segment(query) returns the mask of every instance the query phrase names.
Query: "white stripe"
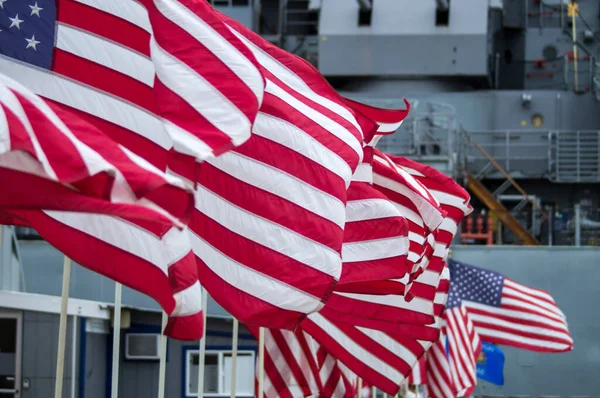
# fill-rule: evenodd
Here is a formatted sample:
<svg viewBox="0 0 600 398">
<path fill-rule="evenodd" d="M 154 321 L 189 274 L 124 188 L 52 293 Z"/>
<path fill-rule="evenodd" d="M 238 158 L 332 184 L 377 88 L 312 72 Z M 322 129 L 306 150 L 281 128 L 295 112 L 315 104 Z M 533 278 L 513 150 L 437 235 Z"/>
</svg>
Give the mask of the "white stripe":
<svg viewBox="0 0 600 398">
<path fill-rule="evenodd" d="M 176 302 L 176 306 L 172 314 L 169 315 L 172 317 L 178 317 L 199 314 L 202 310 L 202 300 L 201 287 L 199 281 L 185 289 L 174 294 L 174 297 Z"/>
<path fill-rule="evenodd" d="M 425 175 L 413 168 L 406 166 L 403 165 L 404 170 L 408 172 L 410 174 L 414 176 L 421 177 L 426 177 Z"/>
<path fill-rule="evenodd" d="M 413 188 L 421 195 L 425 198 L 432 199 L 432 196 L 428 190 L 411 175 L 405 171 L 403 167 L 396 164 L 387 157 L 383 158 L 375 154 L 374 160 L 391 169 L 395 171 Z"/>
<path fill-rule="evenodd" d="M 168 19 L 192 36 L 218 58 L 252 90 L 257 99 L 259 104 L 262 102 L 264 91 L 264 81 L 262 76 L 254 64 L 227 40 L 224 38 L 207 23 L 177 1 L 169 0 L 154 0 L 154 3 L 159 11 Z M 214 69 L 218 71 L 219 67 Z"/>
<path fill-rule="evenodd" d="M 56 47 L 70 53 L 126 75 L 145 84 L 152 88 L 154 81 L 154 66 L 151 60 L 147 57 L 132 50 L 96 35 L 77 29 L 65 24 L 59 23 L 57 28 Z"/>
<path fill-rule="evenodd" d="M 162 119 L 165 129 L 173 140 L 173 148 L 180 153 L 186 154 L 193 157 L 197 160 L 201 161 L 214 156 L 213 149 L 198 137 L 186 130 L 181 128 L 170 121 L 166 119 Z"/>
<path fill-rule="evenodd" d="M 283 82 L 295 91 L 312 101 L 315 102 L 332 111 L 348 121 L 362 134 L 362 129 L 352 114 L 347 108 L 316 93 L 298 76 L 282 64 L 276 59 L 257 46 L 242 35 L 230 27 L 233 33 L 249 48 L 256 58 L 259 63 Z M 314 73 L 320 75 L 315 69 Z M 324 84 L 326 82 L 323 77 Z"/>
<path fill-rule="evenodd" d="M 420 245 L 424 245 L 426 238 L 418 234 L 413 232 L 409 232 L 408 237 L 411 242 L 414 242 Z"/>
<path fill-rule="evenodd" d="M 431 194 L 437 199 L 439 203 L 447 206 L 451 206 L 456 208 L 463 212 L 466 215 L 470 214 L 473 210 L 468 201 L 465 203 L 464 199 L 459 197 L 442 191 L 436 190 L 430 190 Z"/>
<path fill-rule="evenodd" d="M 41 69 L 32 67 L 12 60 L 0 55 L 0 70 L 6 75 L 21 82 L 28 88 L 37 94 L 111 122 L 130 130 L 166 149 L 171 149 L 172 141 L 168 135 L 160 119 L 154 115 L 136 106 L 105 93 L 84 86 L 71 80 Z"/>
<path fill-rule="evenodd" d="M 343 228 L 345 223 L 345 215 L 343 204 L 339 199 L 324 192 L 288 173 L 276 168 L 235 152 L 227 152 L 218 157 L 207 160 L 211 165 L 241 181 L 285 199 L 301 207 L 330 221 Z"/>
<path fill-rule="evenodd" d="M 385 333 L 375 330 L 357 326 L 360 331 L 368 336 L 372 339 L 377 343 L 383 346 L 390 351 L 395 355 L 399 357 L 410 366 L 412 364 L 418 360 L 414 353 L 407 348 L 403 345 L 395 340 Z"/>
<path fill-rule="evenodd" d="M 109 216 L 97 214 L 88 214 L 65 212 L 45 211 L 46 214 L 57 221 L 110 245 L 134 255 L 153 264 L 168 276 L 168 266 L 182 257 L 182 248 L 178 247 L 182 231 L 173 228 L 164 236 L 162 240 L 144 229 L 136 227 L 131 224 Z M 164 249 L 171 244 L 175 246 L 169 250 Z"/>
<path fill-rule="evenodd" d="M 262 274 L 231 259 L 221 252 L 217 250 L 195 234 L 191 234 L 194 253 L 220 278 L 228 284 L 244 292 L 276 307 L 286 310 L 308 313 L 320 309 L 322 305 L 320 301 L 314 297 L 298 290 L 275 279 Z"/>
<path fill-rule="evenodd" d="M 534 302 L 539 303 L 539 305 L 548 309 L 562 317 L 565 318 L 565 315 L 556 304 L 554 298 L 549 294 L 543 291 L 540 291 L 514 282 L 505 277 L 504 282 L 505 289 L 508 288 L 523 295 L 524 297 L 528 296 L 528 299 Z M 539 298 L 540 300 L 535 299 Z"/>
<path fill-rule="evenodd" d="M 538 310 L 545 310 L 549 311 L 553 313 L 559 317 L 564 318 L 564 313 L 558 309 L 556 305 L 536 298 L 536 297 L 522 293 L 521 291 L 515 289 L 509 284 L 505 284 L 502 292 L 505 300 L 509 298 L 504 296 L 505 295 L 510 295 L 512 300 L 516 298 L 524 301 L 523 305 L 529 306 Z"/>
<path fill-rule="evenodd" d="M 448 217 L 446 217 L 443 222 L 442 222 L 438 228 L 439 229 L 445 231 L 449 233 L 453 236 L 455 236 L 458 230 L 458 226 L 456 222 L 452 219 Z"/>
<path fill-rule="evenodd" d="M 343 243 L 342 250 L 342 259 L 344 263 L 376 260 L 407 255 L 409 240 L 404 236 L 373 240 Z"/>
<path fill-rule="evenodd" d="M 521 308 L 525 310 L 532 310 L 539 314 L 538 317 L 544 316 L 548 318 L 553 319 L 561 323 L 566 320 L 559 314 L 553 311 L 549 311 L 545 309 L 540 307 L 536 307 L 529 303 L 523 302 L 522 300 L 510 298 L 503 295 L 501 301 L 501 305 L 508 305 L 517 307 Z M 530 318 L 536 315 L 529 314 Z"/>
<path fill-rule="evenodd" d="M 364 199 L 348 201 L 346 205 L 346 223 L 351 222 L 366 221 L 392 217 L 402 217 L 401 215 L 392 203 L 386 199 L 378 199 L 374 198 L 372 199 Z"/>
<path fill-rule="evenodd" d="M 352 181 L 369 183 L 371 185 L 373 177 L 372 167 L 370 164 L 364 163 L 360 163 L 354 173 L 352 177 Z"/>
<path fill-rule="evenodd" d="M 527 321 L 532 320 L 539 323 L 545 324 L 554 328 L 567 330 L 566 323 L 562 320 L 558 320 L 555 318 L 550 318 L 539 315 L 534 315 L 529 312 L 523 312 L 516 310 L 511 310 L 493 307 L 469 301 L 463 300 L 464 305 L 468 308 L 473 308 L 481 312 L 492 314 L 497 314 L 501 316 L 514 318 Z"/>
<path fill-rule="evenodd" d="M 423 220 L 420 215 L 417 214 L 417 213 L 410 209 L 396 202 L 392 201 L 391 200 L 392 203 L 401 214 L 403 217 L 417 226 L 422 229 L 424 228 L 424 224 Z M 415 228 L 410 228 L 413 229 Z"/>
<path fill-rule="evenodd" d="M 152 33 L 152 28 L 149 20 L 147 11 L 143 5 L 136 1 L 132 0 L 109 1 L 103 0 L 74 0 L 105 12 L 129 22 L 145 30 L 149 33 Z"/>
<path fill-rule="evenodd" d="M 296 361 L 304 377 L 308 384 L 308 386 L 312 391 L 316 390 L 316 381 L 313 374 L 311 369 L 309 360 L 306 355 L 297 337 L 294 332 L 286 330 L 281 330 L 282 336 L 283 336 L 292 355 L 292 357 L 290 360 Z"/>
<path fill-rule="evenodd" d="M 513 322 L 503 320 L 495 317 L 478 314 L 470 314 L 471 319 L 475 322 L 479 322 L 497 326 L 505 329 L 514 330 L 514 332 L 505 332 L 518 335 L 522 332 L 536 334 L 542 336 L 553 337 L 570 341 L 571 339 L 569 334 L 565 327 L 564 332 L 557 331 L 543 327 L 539 327 L 521 324 L 516 324 Z M 476 330 L 480 330 L 478 326 Z"/>
<path fill-rule="evenodd" d="M 339 279 L 341 272 L 341 258 L 337 252 L 269 220 L 257 216 L 234 205 L 198 184 L 196 192 L 196 208 L 201 212 L 235 233 L 302 263 L 333 277 Z"/>
<path fill-rule="evenodd" d="M 281 119 L 263 112 L 259 112 L 254 124 L 252 133 L 282 145 L 308 158 L 324 167 L 341 178 L 346 182 L 346 188 L 349 184 L 352 176 L 352 171 L 349 165 L 341 158 L 337 152 L 333 151 L 314 138 L 303 130 L 293 124 Z"/>
<path fill-rule="evenodd" d="M 483 336 L 487 336 L 493 338 L 499 338 L 518 343 L 526 344 L 542 348 L 557 350 L 564 350 L 568 348 L 571 344 L 559 343 L 537 339 L 529 338 L 521 336 L 516 335 L 512 333 L 508 333 L 492 329 L 477 327 L 478 333 Z"/>
<path fill-rule="evenodd" d="M 382 133 L 391 133 L 396 132 L 401 125 L 403 121 L 399 121 L 401 122 L 393 123 L 382 123 L 378 122 L 379 126 L 377 130 L 377 132 Z"/>
<path fill-rule="evenodd" d="M 440 225 L 444 218 L 437 208 L 430 202 L 428 201 L 426 197 L 421 196 L 406 186 L 398 182 L 374 172 L 373 175 L 373 183 L 393 191 L 409 199 L 417 208 L 421 217 L 430 230 L 433 230 Z"/>
<path fill-rule="evenodd" d="M 214 126 L 230 137 L 234 145 L 239 145 L 250 137 L 251 124 L 246 115 L 224 95 L 201 75 L 160 47 L 155 40 L 151 38 L 150 45 L 152 58 L 156 69 L 157 78 L 167 87 L 185 101 Z"/>
<path fill-rule="evenodd" d="M 383 376 L 393 381 L 397 381 L 399 383 L 405 377 L 393 367 L 388 365 L 375 356 L 370 352 L 357 343 L 340 330 L 334 325 L 317 313 L 313 313 L 308 316 L 310 319 L 335 341 L 342 345 L 347 352 L 357 360 L 361 362 Z"/>
<path fill-rule="evenodd" d="M 361 143 L 358 138 L 354 136 L 351 132 L 334 120 L 319 112 L 305 104 L 288 93 L 272 81 L 268 79 L 266 81 L 266 91 L 279 98 L 330 133 L 338 138 L 355 151 L 359 157 L 359 164 L 363 158 L 363 149 Z"/>
<path fill-rule="evenodd" d="M 51 166 L 44 151 L 39 142 L 27 116 L 20 102 L 13 92 L 10 91 L 4 84 L 8 85 L 17 86 L 10 80 L 0 74 L 0 79 L 3 83 L 0 87 L 0 100 L 4 106 L 8 108 L 19 120 L 23 125 L 32 144 L 35 152 L 34 156 L 38 159 L 41 170 L 33 163 L 27 160 L 28 155 L 22 154 L 9 157 L 4 155 L 2 164 L 6 167 L 14 168 L 16 165 L 21 164 L 27 166 L 26 170 L 38 175 L 40 170 L 43 176 L 56 181 L 59 179 Z M 8 129 L 8 122 L 3 109 L 2 111 L 2 119 L 5 120 L 5 141 L 10 144 L 10 133 Z"/>
<path fill-rule="evenodd" d="M 433 304 L 431 301 L 423 299 L 419 297 L 414 297 L 410 302 L 406 302 L 403 296 L 397 295 L 378 295 L 360 294 L 341 292 L 335 292 L 334 294 L 360 301 L 367 302 L 374 304 L 386 305 L 392 307 L 409 310 L 414 312 L 418 312 L 423 314 L 430 315 L 433 313 Z"/>
</svg>

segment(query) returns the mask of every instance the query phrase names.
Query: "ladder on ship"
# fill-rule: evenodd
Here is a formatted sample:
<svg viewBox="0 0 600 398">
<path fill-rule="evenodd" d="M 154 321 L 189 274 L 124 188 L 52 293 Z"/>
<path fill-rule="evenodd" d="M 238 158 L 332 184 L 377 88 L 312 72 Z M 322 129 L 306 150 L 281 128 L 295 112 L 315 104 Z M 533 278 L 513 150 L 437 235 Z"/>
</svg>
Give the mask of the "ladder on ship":
<svg viewBox="0 0 600 398">
<path fill-rule="evenodd" d="M 534 236 L 500 201 L 498 197 L 511 186 L 517 189 L 524 199 L 516 207 L 512 212 L 522 210 L 527 203 L 531 203 L 540 213 L 544 219 L 548 219 L 547 215 L 539 205 L 539 203 L 529 196 L 519 184 L 495 160 L 482 146 L 472 140 L 468 134 L 464 132 L 465 139 L 481 152 L 487 159 L 490 162 L 475 176 L 466 170 L 467 184 L 467 189 L 482 201 L 485 206 L 491 211 L 494 211 L 498 218 L 517 238 L 523 245 L 540 245 L 540 243 Z M 506 179 L 494 193 L 490 192 L 480 180 L 493 168 L 497 169 Z"/>
</svg>

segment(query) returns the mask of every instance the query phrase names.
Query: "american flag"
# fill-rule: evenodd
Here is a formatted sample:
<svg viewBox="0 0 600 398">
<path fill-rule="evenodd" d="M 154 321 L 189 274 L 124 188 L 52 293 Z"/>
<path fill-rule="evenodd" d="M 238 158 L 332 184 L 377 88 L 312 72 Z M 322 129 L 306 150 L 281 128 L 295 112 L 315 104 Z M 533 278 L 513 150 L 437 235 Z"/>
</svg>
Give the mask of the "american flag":
<svg viewBox="0 0 600 398">
<path fill-rule="evenodd" d="M 427 356 L 428 382 L 431 395 L 437 398 L 455 397 L 470 394 L 476 385 L 476 362 L 481 350 L 481 341 L 512 346 L 518 348 L 541 352 L 564 352 L 572 349 L 573 341 L 569 333 L 565 317 L 552 298 L 547 292 L 522 285 L 496 272 L 461 263 L 454 260 L 448 260 L 451 282 L 447 307 L 444 316 L 443 338 L 433 346 Z"/>
<path fill-rule="evenodd" d="M 196 208 L 190 225 L 193 232 L 194 251 L 198 258 L 200 277 L 212 297 L 241 322 L 275 328 L 294 328 L 307 314 L 321 310 L 342 273 L 342 250 L 347 192 L 353 174 L 363 159 L 362 132 L 376 127 L 350 109 L 315 68 L 300 58 L 276 47 L 234 20 L 222 15 L 222 20 L 231 30 L 254 54 L 266 79 L 265 95 L 253 128 L 252 137 L 243 145 L 202 164 L 199 172 Z"/>
<path fill-rule="evenodd" d="M 451 259 L 448 264 L 451 272 L 451 288 L 447 305 L 455 307 L 460 305 L 464 306 L 478 333 L 483 341 L 541 352 L 563 352 L 573 350 L 573 341 L 569 333 L 565 316 L 548 292 L 520 284 L 496 272 L 465 264 Z"/>
<path fill-rule="evenodd" d="M 18 83 L 4 76 L 0 76 L 1 123 L 4 127 L 1 132 L 3 145 L 0 149 L 0 175 L 5 183 L 9 184 L 0 196 L 1 220 L 5 223 L 30 226 L 74 260 L 153 297 L 169 312 L 176 316 L 169 326 L 173 336 L 185 337 L 194 336 L 197 330 L 202 330 L 201 318 L 184 316 L 197 313 L 201 307 L 194 301 L 200 290 L 193 258 L 180 237 L 187 232 L 171 226 L 174 220 L 186 221 L 193 208 L 193 192 L 180 181 L 163 173 L 144 160 L 118 145 L 77 116 L 51 103 L 46 102 Z M 121 223 L 122 229 L 111 228 L 115 222 Z M 176 328 L 183 323 L 191 328 Z M 104 236 L 103 241 L 90 236 Z M 117 263 L 129 265 L 120 268 Z M 135 224 L 145 226 L 138 229 Z M 102 242 L 113 242 L 110 246 Z"/>
<path fill-rule="evenodd" d="M 197 167 L 195 161 L 213 157 L 248 139 L 264 92 L 264 79 L 247 47 L 234 36 L 205 2 L 184 0 L 135 1 L 131 0 L 48 0 L 28 1 L 6 0 L 0 6 L 0 70 L 44 98 L 47 102 L 68 110 L 163 171 L 174 169 L 189 179 L 194 179 Z M 104 215 L 81 215 L 65 212 L 45 212 L 28 216 L 28 221 L 44 238 L 78 263 L 153 297 L 172 316 L 167 330 L 173 337 L 196 339 L 202 334 L 201 297 L 196 264 L 189 232 L 172 230 L 160 237 L 146 225 Z"/>
</svg>

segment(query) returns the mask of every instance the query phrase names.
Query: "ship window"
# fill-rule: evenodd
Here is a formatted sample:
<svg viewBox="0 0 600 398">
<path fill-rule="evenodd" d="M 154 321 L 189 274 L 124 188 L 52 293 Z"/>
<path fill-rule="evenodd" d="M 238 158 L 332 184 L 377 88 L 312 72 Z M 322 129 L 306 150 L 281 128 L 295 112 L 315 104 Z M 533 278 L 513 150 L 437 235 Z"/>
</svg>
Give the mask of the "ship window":
<svg viewBox="0 0 600 398">
<path fill-rule="evenodd" d="M 540 114 L 534 114 L 531 119 L 531 124 L 535 127 L 541 127 L 543 124 L 543 116 Z"/>
<path fill-rule="evenodd" d="M 543 56 L 545 60 L 550 61 L 554 61 L 557 59 L 558 53 L 556 47 L 552 45 L 548 45 L 543 48 Z"/>
<path fill-rule="evenodd" d="M 449 22 L 450 0 L 446 1 L 448 3 L 443 5 L 438 2 L 438 6 L 436 9 L 436 26 L 449 26 Z"/>
<path fill-rule="evenodd" d="M 359 11 L 358 25 L 361 26 L 369 26 L 371 25 L 372 15 L 372 8 L 366 9 L 360 8 Z"/>
</svg>

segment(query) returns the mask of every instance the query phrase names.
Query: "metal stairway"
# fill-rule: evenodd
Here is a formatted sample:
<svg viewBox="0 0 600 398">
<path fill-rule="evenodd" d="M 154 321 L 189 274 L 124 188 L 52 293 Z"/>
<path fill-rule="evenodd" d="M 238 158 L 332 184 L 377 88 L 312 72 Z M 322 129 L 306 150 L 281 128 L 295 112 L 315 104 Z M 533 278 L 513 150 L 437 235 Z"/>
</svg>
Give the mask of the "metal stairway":
<svg viewBox="0 0 600 398">
<path fill-rule="evenodd" d="M 480 199 L 488 209 L 495 212 L 498 218 L 517 238 L 523 245 L 540 245 L 540 243 L 527 228 L 519 222 L 513 213 L 522 210 L 529 202 L 544 218 L 548 217 L 540 207 L 538 202 L 532 199 L 514 179 L 489 155 L 485 149 L 475 142 L 473 142 L 468 134 L 464 131 L 464 135 L 467 141 L 478 149 L 488 160 L 489 164 L 476 176 L 467 171 L 466 172 L 468 190 Z M 493 193 L 488 190 L 480 180 L 487 172 L 495 167 L 507 180 Z M 523 199 L 511 212 L 498 200 L 498 196 L 507 190 L 511 185 L 519 191 Z"/>
<path fill-rule="evenodd" d="M 559 131 L 550 133 L 550 159 L 552 170 L 552 181 L 562 183 L 595 183 L 600 182 L 600 131 Z"/>
</svg>

